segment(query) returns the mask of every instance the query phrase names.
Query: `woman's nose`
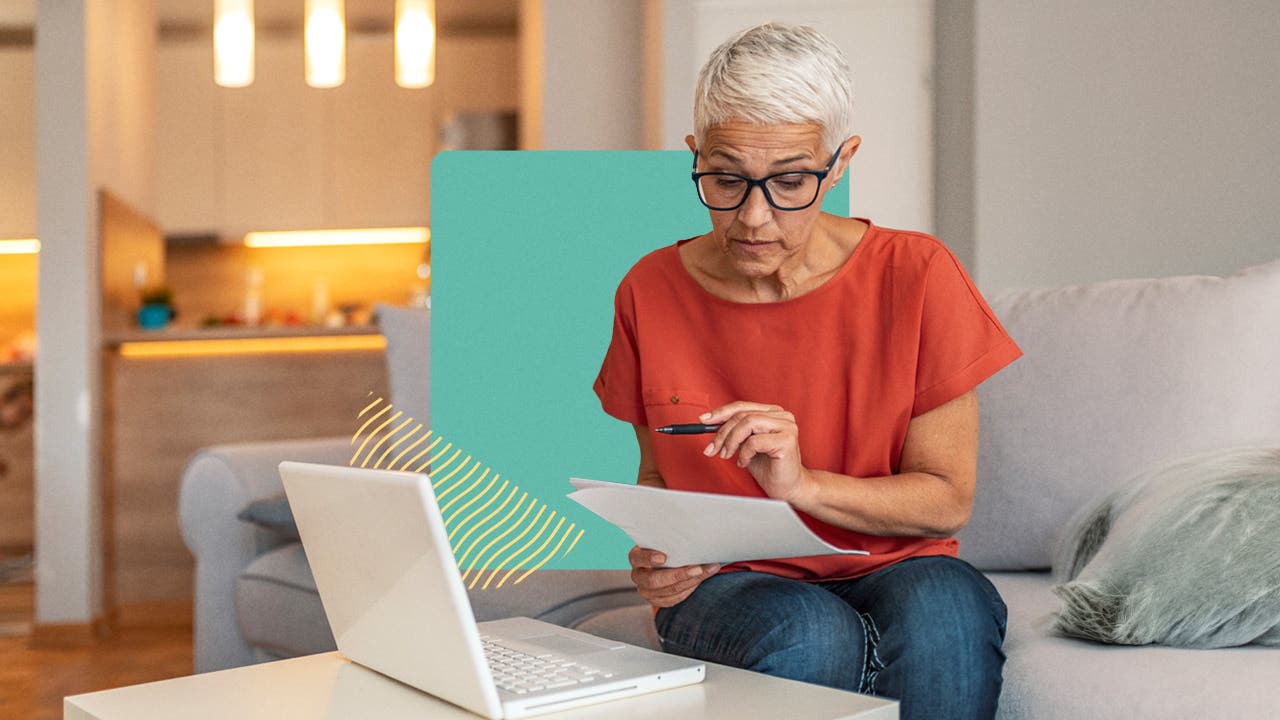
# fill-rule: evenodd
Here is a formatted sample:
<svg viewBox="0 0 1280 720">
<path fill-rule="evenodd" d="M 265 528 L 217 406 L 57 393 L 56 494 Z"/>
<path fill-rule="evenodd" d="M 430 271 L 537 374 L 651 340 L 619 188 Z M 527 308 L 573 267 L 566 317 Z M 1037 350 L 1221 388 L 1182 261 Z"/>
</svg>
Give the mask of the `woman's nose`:
<svg viewBox="0 0 1280 720">
<path fill-rule="evenodd" d="M 773 209 L 766 198 L 763 186 L 754 186 L 748 189 L 746 198 L 738 210 L 739 220 L 744 224 L 751 227 L 758 227 L 767 223 L 771 218 Z"/>
</svg>

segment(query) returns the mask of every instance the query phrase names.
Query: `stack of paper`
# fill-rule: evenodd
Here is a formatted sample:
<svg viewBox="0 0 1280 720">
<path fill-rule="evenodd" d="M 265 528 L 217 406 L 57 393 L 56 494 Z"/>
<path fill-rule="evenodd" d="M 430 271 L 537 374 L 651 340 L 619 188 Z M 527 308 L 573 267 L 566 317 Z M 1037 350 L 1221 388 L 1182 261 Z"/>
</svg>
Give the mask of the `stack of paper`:
<svg viewBox="0 0 1280 720">
<path fill-rule="evenodd" d="M 640 547 L 658 550 L 666 554 L 669 566 L 836 554 L 868 554 L 864 551 L 837 548 L 822 540 L 807 527 L 789 504 L 780 500 L 672 490 L 629 484 L 570 478 L 576 490 L 567 496 L 621 529 Z"/>
</svg>

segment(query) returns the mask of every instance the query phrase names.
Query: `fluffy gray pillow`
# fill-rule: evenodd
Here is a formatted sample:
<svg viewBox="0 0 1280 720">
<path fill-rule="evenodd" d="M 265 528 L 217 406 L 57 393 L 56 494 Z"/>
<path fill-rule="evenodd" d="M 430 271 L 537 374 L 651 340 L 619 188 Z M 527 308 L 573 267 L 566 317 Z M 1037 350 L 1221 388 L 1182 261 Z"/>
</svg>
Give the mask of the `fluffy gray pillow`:
<svg viewBox="0 0 1280 720">
<path fill-rule="evenodd" d="M 1251 644 L 1280 645 L 1280 448 L 1245 448 L 1198 456 L 1144 472 L 1121 490 L 1106 497 L 1077 517 L 1069 526 L 1055 553 L 1054 570 L 1064 582 L 1053 589 L 1064 603 L 1054 628 L 1062 634 L 1106 643 L 1130 645 L 1159 644 L 1191 648 L 1217 648 Z"/>
</svg>

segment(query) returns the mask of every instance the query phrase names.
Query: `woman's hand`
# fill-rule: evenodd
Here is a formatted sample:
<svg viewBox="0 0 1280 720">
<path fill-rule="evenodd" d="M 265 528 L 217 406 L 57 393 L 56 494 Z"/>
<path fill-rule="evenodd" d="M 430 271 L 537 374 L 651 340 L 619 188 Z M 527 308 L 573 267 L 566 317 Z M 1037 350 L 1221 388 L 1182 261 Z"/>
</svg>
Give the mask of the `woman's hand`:
<svg viewBox="0 0 1280 720">
<path fill-rule="evenodd" d="M 656 607 L 671 607 L 686 599 L 702 581 L 716 573 L 720 568 L 718 564 L 694 565 L 671 568 L 661 567 L 666 561 L 666 556 L 662 552 L 636 547 L 632 548 L 629 554 L 629 561 L 632 567 L 631 577 L 641 596 Z"/>
<path fill-rule="evenodd" d="M 799 508 L 813 481 L 801 460 L 798 440 L 799 430 L 794 416 L 779 406 L 752 402 L 736 401 L 714 409 L 700 416 L 699 422 L 721 425 L 713 439 L 704 450 L 705 455 L 725 459 L 736 458 L 737 466 L 747 468 L 768 496 L 786 501 Z"/>
</svg>

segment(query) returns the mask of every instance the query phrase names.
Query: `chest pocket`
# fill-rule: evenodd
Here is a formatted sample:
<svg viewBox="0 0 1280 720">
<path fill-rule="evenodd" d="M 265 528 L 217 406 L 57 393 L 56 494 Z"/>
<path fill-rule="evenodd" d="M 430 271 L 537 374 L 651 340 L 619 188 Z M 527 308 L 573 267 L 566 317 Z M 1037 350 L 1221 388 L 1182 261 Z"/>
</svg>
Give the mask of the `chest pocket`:
<svg viewBox="0 0 1280 720">
<path fill-rule="evenodd" d="M 655 388 L 641 391 L 645 409 L 646 419 L 649 427 L 657 427 L 670 424 L 698 422 L 698 416 L 710 410 L 708 393 L 703 392 L 683 390 L 676 388 Z"/>
</svg>

